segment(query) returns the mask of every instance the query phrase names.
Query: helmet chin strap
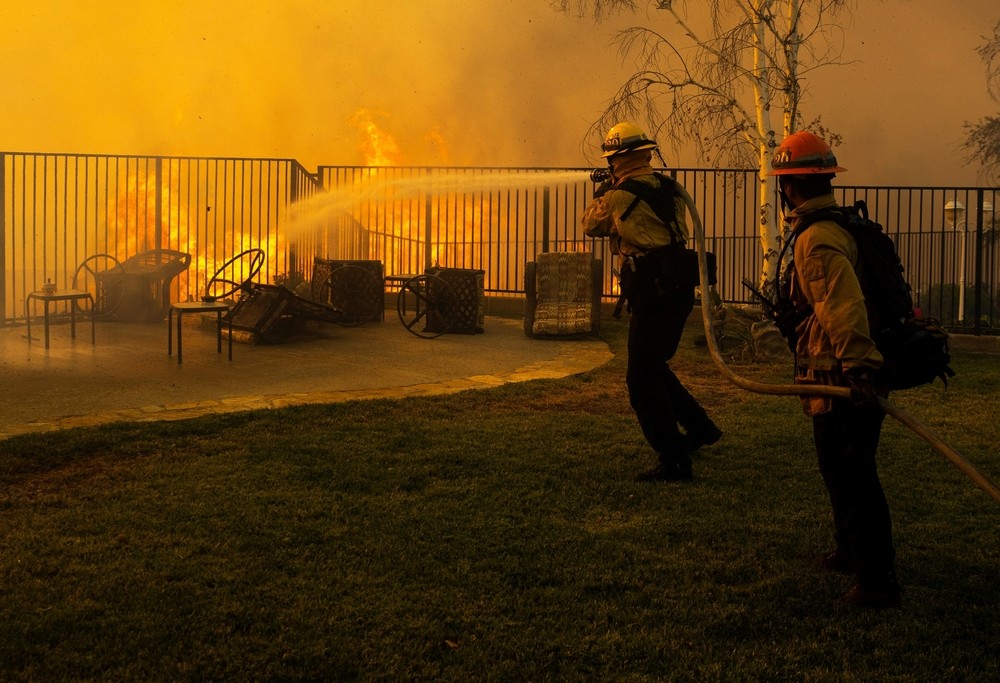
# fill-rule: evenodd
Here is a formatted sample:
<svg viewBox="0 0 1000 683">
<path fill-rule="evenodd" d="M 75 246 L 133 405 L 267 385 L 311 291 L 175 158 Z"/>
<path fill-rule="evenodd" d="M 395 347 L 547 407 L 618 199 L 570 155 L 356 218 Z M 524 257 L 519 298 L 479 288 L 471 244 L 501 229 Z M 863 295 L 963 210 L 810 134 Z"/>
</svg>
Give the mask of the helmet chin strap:
<svg viewBox="0 0 1000 683">
<path fill-rule="evenodd" d="M 608 168 L 612 182 L 612 184 L 616 183 L 619 179 L 614 171 L 614 166 L 612 162 L 612 156 L 607 159 Z"/>
<path fill-rule="evenodd" d="M 780 185 L 780 180 L 779 182 L 779 198 L 781 206 L 782 214 L 786 214 L 789 210 L 795 208 L 792 207 Z"/>
<path fill-rule="evenodd" d="M 796 208 L 788 198 L 785 191 L 782 186 L 782 176 L 779 176 L 777 182 L 778 182 L 779 198 L 783 215 L 785 215 Z M 794 182 L 791 178 L 785 182 Z"/>
</svg>

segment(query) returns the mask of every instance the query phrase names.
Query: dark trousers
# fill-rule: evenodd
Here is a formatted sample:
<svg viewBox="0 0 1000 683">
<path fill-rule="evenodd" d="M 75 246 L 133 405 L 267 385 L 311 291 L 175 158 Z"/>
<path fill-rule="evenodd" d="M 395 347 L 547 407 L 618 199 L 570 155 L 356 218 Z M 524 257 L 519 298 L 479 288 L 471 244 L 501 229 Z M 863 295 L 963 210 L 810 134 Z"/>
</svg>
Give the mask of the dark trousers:
<svg viewBox="0 0 1000 683">
<path fill-rule="evenodd" d="M 637 282 L 629 298 L 631 313 L 628 342 L 628 359 L 626 379 L 631 405 L 635 412 L 645 438 L 664 463 L 690 463 L 686 442 L 678 427 L 678 423 L 688 431 L 704 429 L 712 422 L 702 407 L 682 385 L 668 364 L 678 347 L 686 321 L 694 306 L 694 287 L 680 287 L 661 294 L 654 283 Z"/>
<path fill-rule="evenodd" d="M 890 512 L 876 468 L 876 456 L 884 415 L 881 411 L 859 410 L 848 400 L 833 400 L 833 410 L 813 417 L 814 436 L 820 470 L 831 501 L 837 547 L 850 558 L 860 581 L 878 581 L 893 569 L 895 553 L 893 545 Z"/>
</svg>

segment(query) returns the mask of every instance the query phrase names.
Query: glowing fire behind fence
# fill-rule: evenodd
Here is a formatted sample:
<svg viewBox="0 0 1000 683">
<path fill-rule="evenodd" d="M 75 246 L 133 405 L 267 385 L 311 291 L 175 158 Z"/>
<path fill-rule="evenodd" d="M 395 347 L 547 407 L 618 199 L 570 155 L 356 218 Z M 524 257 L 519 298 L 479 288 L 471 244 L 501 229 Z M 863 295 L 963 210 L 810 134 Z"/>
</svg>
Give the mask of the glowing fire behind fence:
<svg viewBox="0 0 1000 683">
<path fill-rule="evenodd" d="M 106 212 L 115 226 L 110 245 L 98 244 L 96 248 L 112 254 L 121 263 L 135 254 L 155 249 L 175 249 L 192 255 L 191 266 L 176 277 L 176 300 L 194 300 L 204 295 L 207 282 L 227 260 L 244 251 L 255 248 L 263 250 L 276 263 L 285 263 L 285 240 L 279 240 L 278 231 L 253 233 L 235 229 L 230 236 L 211 219 L 212 204 L 204 204 L 206 216 L 203 223 L 190 215 L 191 206 L 180 202 L 182 184 L 188 182 L 180 160 L 169 159 L 162 161 L 154 175 L 134 173 L 127 178 L 124 191 L 117 194 Z M 247 264 L 238 262 L 232 266 L 237 269 Z"/>
<path fill-rule="evenodd" d="M 156 249 L 170 249 L 192 254 L 191 266 L 171 282 L 171 301 L 198 297 L 220 265 L 236 254 L 253 247 L 264 250 L 268 259 L 260 280 L 269 282 L 289 272 L 289 246 L 280 229 L 281 213 L 295 199 L 318 189 L 311 176 L 294 161 L 0 153 L 0 219 L 3 223 L 3 296 L 3 319 L 22 315 L 26 294 L 50 280 L 60 288 L 71 288 L 76 275 L 78 288 L 88 288 L 88 272 L 79 268 L 89 257 L 104 253 L 121 262 L 139 253 Z"/>
</svg>

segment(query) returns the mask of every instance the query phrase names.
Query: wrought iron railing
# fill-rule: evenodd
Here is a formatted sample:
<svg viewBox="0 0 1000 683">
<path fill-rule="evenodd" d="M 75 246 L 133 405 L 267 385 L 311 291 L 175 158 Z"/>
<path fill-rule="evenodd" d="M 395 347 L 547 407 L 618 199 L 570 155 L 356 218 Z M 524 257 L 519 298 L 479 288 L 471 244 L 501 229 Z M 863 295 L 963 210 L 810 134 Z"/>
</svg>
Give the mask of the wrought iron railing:
<svg viewBox="0 0 1000 683">
<path fill-rule="evenodd" d="M 521 295 L 524 265 L 544 251 L 590 251 L 605 262 L 605 296 L 615 297 L 614 263 L 605 241 L 583 236 L 578 224 L 594 188 L 587 169 L 321 166 L 314 175 L 293 160 L 55 154 L 0 152 L 0 322 L 23 317 L 25 296 L 47 280 L 69 287 L 80 264 L 93 254 L 108 253 L 120 261 L 148 249 L 175 249 L 192 255 L 192 266 L 170 285 L 173 300 L 196 298 L 219 265 L 246 248 L 262 248 L 268 256 L 263 279 L 293 285 L 310 277 L 314 258 L 383 260 L 386 274 L 419 273 L 434 265 L 483 269 L 485 290 L 496 297 Z M 843 204 L 864 198 L 874 216 L 897 242 L 919 305 L 954 329 L 980 332 L 1000 329 L 997 231 L 992 209 L 1000 200 L 1000 188 L 865 187 L 841 186 L 836 190 Z M 763 266 L 757 226 L 759 186 L 755 170 L 679 169 L 670 171 L 693 196 L 704 223 L 708 246 L 719 258 L 719 295 L 727 302 L 748 302 L 742 279 L 755 279 Z"/>
<path fill-rule="evenodd" d="M 294 160 L 155 157 L 67 154 L 0 153 L 0 321 L 22 315 L 25 295 L 48 280 L 63 288 L 72 286 L 81 264 L 92 255 L 106 254 L 121 262 L 139 252 L 158 249 L 175 249 L 193 255 L 191 267 L 172 283 L 174 300 L 198 296 L 219 265 L 246 248 L 261 247 L 267 254 L 267 273 L 287 272 L 290 247 L 280 225 L 288 204 L 319 189 L 313 177 Z"/>
</svg>

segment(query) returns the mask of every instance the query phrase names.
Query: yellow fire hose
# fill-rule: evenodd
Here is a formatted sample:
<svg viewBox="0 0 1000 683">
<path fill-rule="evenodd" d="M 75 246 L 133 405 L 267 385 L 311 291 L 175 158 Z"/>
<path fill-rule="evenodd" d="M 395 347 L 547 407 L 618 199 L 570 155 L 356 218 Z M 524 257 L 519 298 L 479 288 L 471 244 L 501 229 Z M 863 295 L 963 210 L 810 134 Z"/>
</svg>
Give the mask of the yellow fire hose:
<svg viewBox="0 0 1000 683">
<path fill-rule="evenodd" d="M 713 360 L 723 376 L 737 386 L 745 390 L 762 394 L 803 396 L 808 395 L 850 398 L 850 390 L 844 387 L 786 384 L 773 384 L 754 381 L 736 374 L 724 363 L 714 332 L 714 323 L 710 305 L 706 305 L 707 298 L 703 292 L 701 310 L 708 346 Z M 888 400 L 879 398 L 880 405 L 883 410 L 926 441 L 961 471 L 996 502 L 1000 504 L 1000 490 L 977 467 L 919 421 Z M 684 187 L 677 183 L 676 187 L 691 213 L 695 241 L 699 256 L 699 270 L 701 283 L 708 282 L 708 271 L 705 253 L 705 238 L 700 216 L 692 199 Z"/>
</svg>

